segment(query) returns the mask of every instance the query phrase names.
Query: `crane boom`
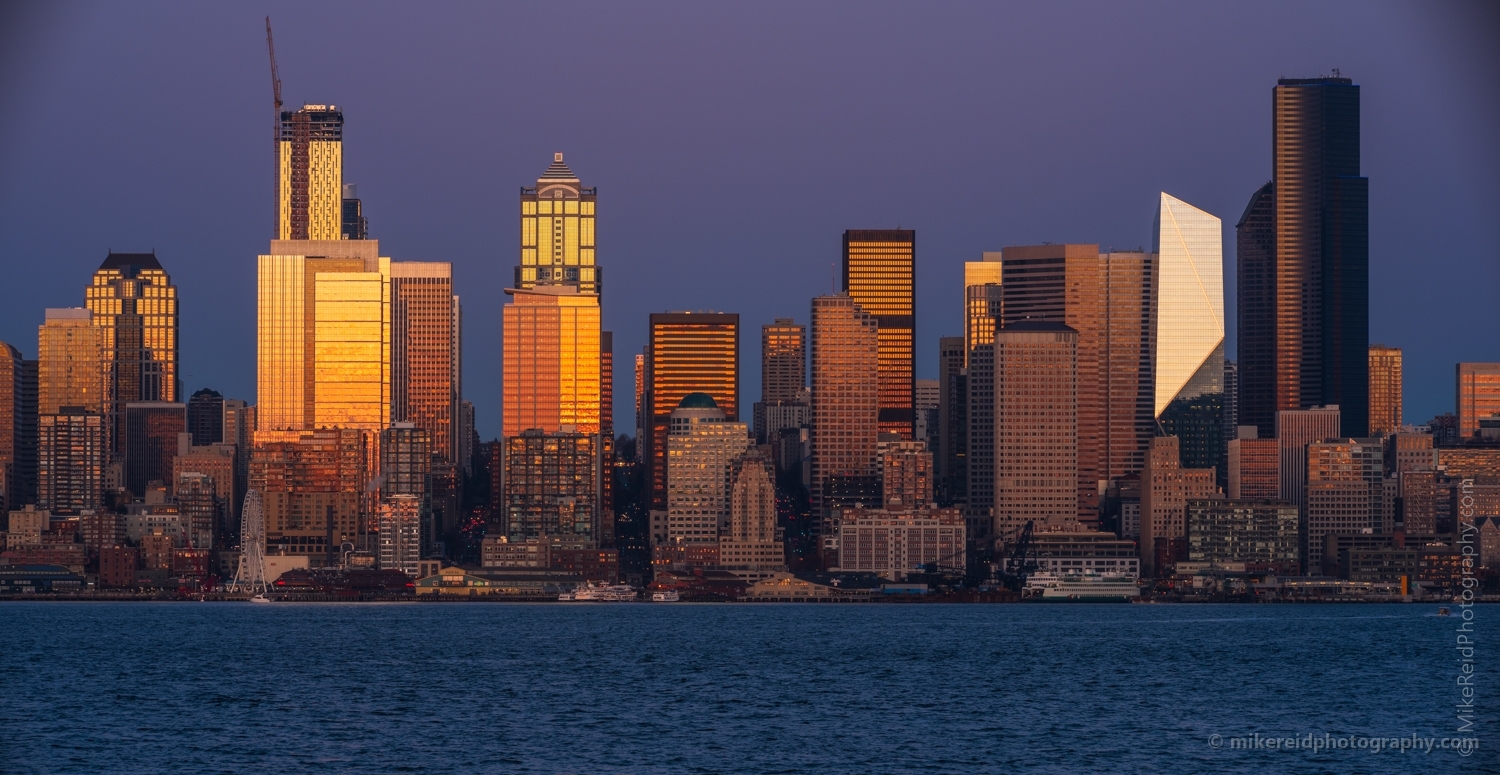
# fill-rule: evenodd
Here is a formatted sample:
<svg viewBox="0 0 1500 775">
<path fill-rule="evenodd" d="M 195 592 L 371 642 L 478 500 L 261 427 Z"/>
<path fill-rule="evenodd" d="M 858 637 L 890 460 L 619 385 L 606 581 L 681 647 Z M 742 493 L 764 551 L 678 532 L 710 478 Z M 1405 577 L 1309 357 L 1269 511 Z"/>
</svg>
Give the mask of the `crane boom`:
<svg viewBox="0 0 1500 775">
<path fill-rule="evenodd" d="M 265 20 L 273 93 L 273 238 L 280 238 L 280 140 L 282 100 L 280 79 L 274 52 L 274 43 L 269 15 Z"/>
</svg>

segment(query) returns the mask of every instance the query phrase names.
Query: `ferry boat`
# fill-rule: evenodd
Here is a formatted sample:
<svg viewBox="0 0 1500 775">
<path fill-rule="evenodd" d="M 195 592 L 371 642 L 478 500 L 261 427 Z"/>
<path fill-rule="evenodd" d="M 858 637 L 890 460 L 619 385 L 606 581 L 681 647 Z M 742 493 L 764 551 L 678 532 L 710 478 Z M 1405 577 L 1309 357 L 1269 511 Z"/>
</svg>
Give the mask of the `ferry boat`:
<svg viewBox="0 0 1500 775">
<path fill-rule="evenodd" d="M 675 590 L 667 590 L 663 591 L 655 591 L 652 595 L 652 602 L 676 602 L 680 600 L 680 594 Z"/>
<path fill-rule="evenodd" d="M 597 585 L 589 581 L 585 585 L 559 595 L 558 600 L 565 602 L 625 602 L 637 600 L 637 591 L 628 585 L 621 584 L 613 585 Z"/>
<path fill-rule="evenodd" d="M 1135 580 L 1129 577 L 1120 575 L 1102 575 L 1091 572 L 1076 574 L 1057 574 L 1049 572 L 1042 572 L 1029 576 L 1025 590 L 1026 597 L 1048 601 L 1116 602 L 1133 600 L 1139 598 L 1140 592 Z"/>
</svg>

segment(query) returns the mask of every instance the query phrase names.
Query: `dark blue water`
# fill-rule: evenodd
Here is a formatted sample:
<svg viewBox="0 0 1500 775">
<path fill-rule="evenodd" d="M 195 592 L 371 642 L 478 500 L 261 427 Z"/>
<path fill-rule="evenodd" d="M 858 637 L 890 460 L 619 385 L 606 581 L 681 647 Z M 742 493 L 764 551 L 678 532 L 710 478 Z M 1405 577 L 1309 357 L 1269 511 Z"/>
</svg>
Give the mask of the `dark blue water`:
<svg viewBox="0 0 1500 775">
<path fill-rule="evenodd" d="M 1230 738 L 1244 736 L 1455 737 L 1455 618 L 1437 618 L 1432 606 L 825 605 L 205 604 L 0 603 L 0 771 L 7 773 L 415 772 L 450 773 L 925 773 L 1026 772 L 1435 773 L 1496 771 L 1500 606 L 1477 609 L 1480 703 L 1490 709 L 1471 732 L 1485 748 L 1467 759 L 1450 752 L 1232 750 Z"/>
</svg>

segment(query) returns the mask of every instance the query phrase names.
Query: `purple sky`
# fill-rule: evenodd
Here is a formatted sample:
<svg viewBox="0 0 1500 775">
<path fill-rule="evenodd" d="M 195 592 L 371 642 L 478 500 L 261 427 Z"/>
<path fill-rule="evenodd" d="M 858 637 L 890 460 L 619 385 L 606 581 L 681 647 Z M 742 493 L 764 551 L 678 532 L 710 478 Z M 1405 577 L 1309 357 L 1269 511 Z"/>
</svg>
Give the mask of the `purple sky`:
<svg viewBox="0 0 1500 775">
<path fill-rule="evenodd" d="M 1148 248 L 1157 191 L 1167 191 L 1224 219 L 1228 309 L 1233 310 L 1233 226 L 1253 191 L 1270 177 L 1270 92 L 1278 76 L 1311 77 L 1339 68 L 1363 87 L 1363 171 L 1371 180 L 1371 339 L 1406 349 L 1406 419 L 1416 423 L 1452 408 L 1454 362 L 1500 359 L 1500 145 L 1500 62 L 1495 8 L 1479 3 L 1142 3 L 668 4 L 96 3 L 0 10 L 0 337 L 33 358 L 44 307 L 81 305 L 83 287 L 108 250 L 155 250 L 181 290 L 184 387 L 255 399 L 254 256 L 266 250 L 271 228 L 271 97 L 262 17 L 272 15 L 286 103 L 333 102 L 345 110 L 345 181 L 358 184 L 373 235 L 394 259 L 452 261 L 466 311 L 465 388 L 486 439 L 498 432 L 501 292 L 517 259 L 517 188 L 532 184 L 557 150 L 599 197 L 599 259 L 606 272 L 605 325 L 616 334 L 618 429 L 630 430 L 631 360 L 645 339 L 648 312 L 685 309 L 740 312 L 744 329 L 742 402 L 759 397 L 758 326 L 780 315 L 807 321 L 810 297 L 827 291 L 845 228 L 915 228 L 918 236 L 918 376 L 936 376 L 936 338 L 961 332 L 961 263 L 1003 246 L 1054 241 Z"/>
</svg>

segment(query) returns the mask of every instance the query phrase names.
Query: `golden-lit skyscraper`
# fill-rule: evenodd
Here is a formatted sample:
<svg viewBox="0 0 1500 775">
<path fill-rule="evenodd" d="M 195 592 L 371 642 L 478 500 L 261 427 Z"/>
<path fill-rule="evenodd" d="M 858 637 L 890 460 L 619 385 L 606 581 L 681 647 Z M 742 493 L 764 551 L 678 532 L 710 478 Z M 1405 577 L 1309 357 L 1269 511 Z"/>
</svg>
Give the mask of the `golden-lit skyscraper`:
<svg viewBox="0 0 1500 775">
<path fill-rule="evenodd" d="M 327 241 L 272 241 L 270 254 L 259 256 L 258 289 L 258 365 L 257 420 L 259 431 L 295 431 L 334 427 L 381 431 L 391 422 L 391 259 L 379 256 L 377 240 L 331 240 Z"/>
<path fill-rule="evenodd" d="M 1370 432 L 1373 437 L 1395 432 L 1402 425 L 1403 378 L 1401 349 L 1373 343 L 1369 348 L 1369 402 Z"/>
<path fill-rule="evenodd" d="M 88 412 L 103 415 L 107 405 L 107 366 L 103 327 L 92 325 L 92 312 L 82 308 L 48 308 L 45 313 L 45 322 L 39 329 L 38 354 L 38 415 L 56 415 L 65 406 L 79 407 Z"/>
<path fill-rule="evenodd" d="M 967 354 L 977 347 L 991 344 L 1002 313 L 1001 285 L 1002 281 L 1002 254 L 998 252 L 985 252 L 979 262 L 965 262 L 964 290 L 965 320 L 965 333 L 964 364 L 967 365 Z"/>
<path fill-rule="evenodd" d="M 93 276 L 91 285 L 86 289 L 86 306 L 92 314 L 92 324 L 101 330 L 103 347 L 108 364 L 106 372 L 106 413 L 110 415 L 111 433 L 115 453 L 122 453 L 124 408 L 129 403 L 147 401 L 178 402 L 181 398 L 181 384 L 178 364 L 179 344 L 179 322 L 177 290 L 153 253 L 132 254 L 111 252 Z"/>
<path fill-rule="evenodd" d="M 428 432 L 432 451 L 446 465 L 459 461 L 456 430 L 460 400 L 459 326 L 461 319 L 457 296 L 453 295 L 452 265 L 445 262 L 394 262 L 390 263 L 392 319 L 392 422 L 411 422 Z"/>
<path fill-rule="evenodd" d="M 667 509 L 667 442 L 671 414 L 688 394 L 699 392 L 709 395 L 729 422 L 738 422 L 740 330 L 738 314 L 710 312 L 652 313 L 645 363 L 643 409 L 644 460 L 647 480 L 651 486 L 651 509 Z"/>
<path fill-rule="evenodd" d="M 879 384 L 870 375 L 879 362 L 880 346 L 877 320 L 846 294 L 814 297 L 811 309 L 811 424 L 812 464 L 810 490 L 813 519 L 826 519 L 828 509 L 843 502 L 845 494 L 873 505 L 878 487 L 877 450 L 880 428 Z"/>
<path fill-rule="evenodd" d="M 913 439 L 915 427 L 915 311 L 914 230 L 849 230 L 844 233 L 843 290 L 862 310 L 875 318 L 879 326 L 879 406 L 881 432 L 896 433 L 906 440 Z"/>
<path fill-rule="evenodd" d="M 340 240 L 343 236 L 343 168 L 342 145 L 343 116 L 336 106 L 309 104 L 296 111 L 284 111 L 281 115 L 279 195 L 280 209 L 278 240 Z"/>
<path fill-rule="evenodd" d="M 1479 428 L 1479 420 L 1500 415 L 1500 363 L 1487 363 L 1465 362 L 1456 365 L 1456 413 L 1458 417 L 1460 438 L 1472 437 Z"/>
<path fill-rule="evenodd" d="M 583 188 L 579 179 L 563 161 L 563 153 L 555 153 L 553 162 L 538 180 L 535 188 L 521 188 L 521 263 L 515 269 L 514 288 L 527 289 L 546 284 L 563 284 L 575 287 L 582 293 L 598 294 L 602 289 L 602 277 L 595 259 L 595 218 L 596 188 Z"/>
<path fill-rule="evenodd" d="M 1225 320 L 1222 275 L 1222 228 L 1219 218 L 1163 192 L 1154 225 L 1154 249 L 1157 254 L 1157 281 L 1155 285 L 1155 417 L 1166 434 L 1179 437 L 1183 468 L 1209 468 L 1224 471 L 1225 428 L 1224 367 Z"/>
<path fill-rule="evenodd" d="M 774 323 L 762 326 L 762 403 L 797 400 L 799 394 L 806 386 L 806 353 L 805 328 L 790 318 L 777 318 Z"/>
<path fill-rule="evenodd" d="M 542 285 L 527 289 L 506 289 L 514 298 L 503 310 L 503 402 L 502 435 L 510 439 L 532 429 L 554 434 L 563 431 L 597 435 L 601 429 L 601 336 L 599 296 L 582 293 L 570 285 Z"/>
</svg>

